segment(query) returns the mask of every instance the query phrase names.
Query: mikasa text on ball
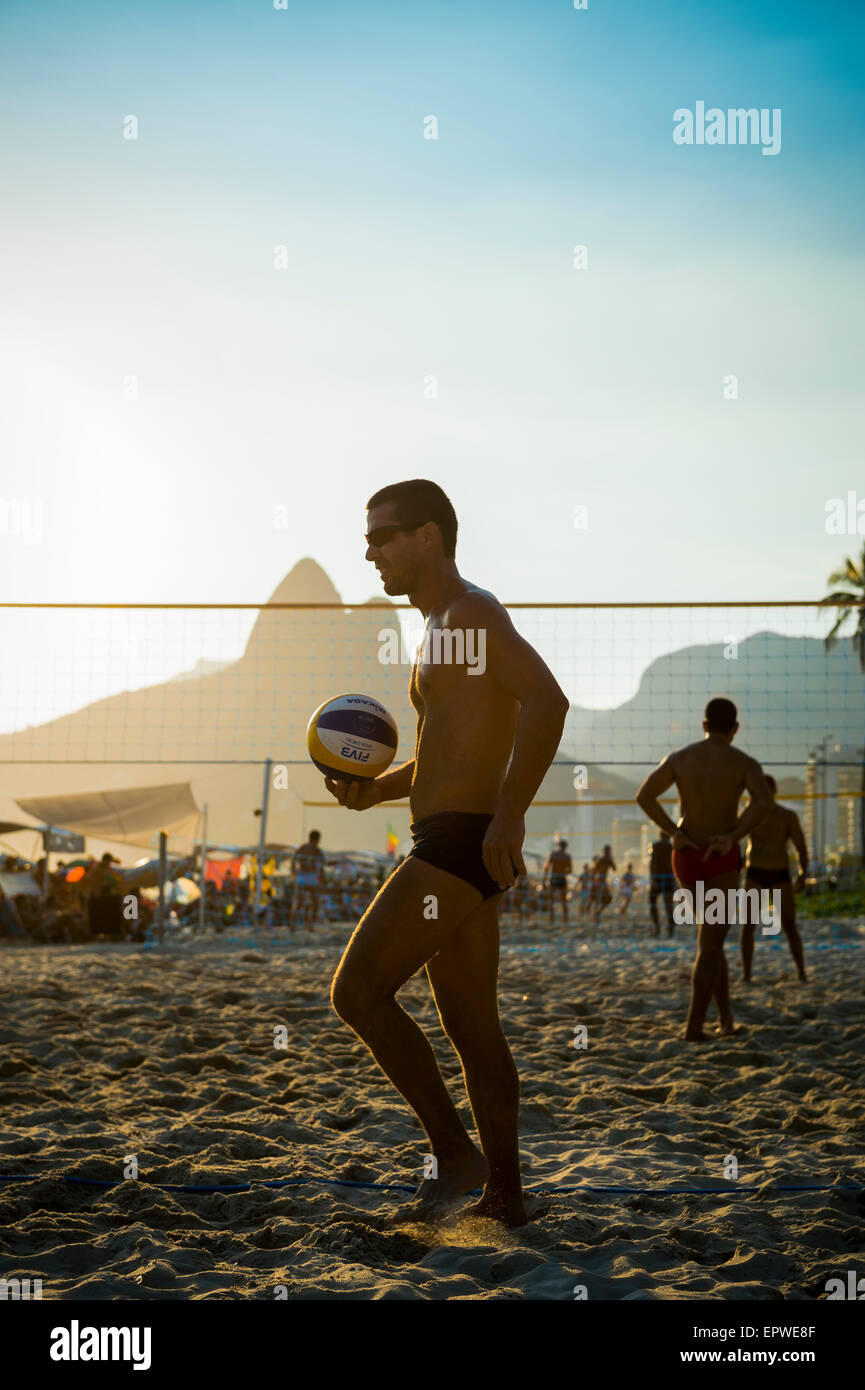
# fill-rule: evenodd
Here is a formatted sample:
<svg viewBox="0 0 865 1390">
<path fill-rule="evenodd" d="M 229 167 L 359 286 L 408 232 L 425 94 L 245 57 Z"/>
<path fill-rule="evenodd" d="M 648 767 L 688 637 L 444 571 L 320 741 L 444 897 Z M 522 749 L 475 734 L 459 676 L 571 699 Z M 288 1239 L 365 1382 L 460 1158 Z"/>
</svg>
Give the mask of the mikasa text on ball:
<svg viewBox="0 0 865 1390">
<path fill-rule="evenodd" d="M 395 756 L 398 739 L 397 725 L 390 713 L 374 698 L 360 694 L 343 694 L 325 702 L 313 714 L 307 727 L 307 746 L 312 761 L 320 771 L 332 777 L 350 779 L 358 778 L 371 779 L 377 777 L 387 769 Z"/>
</svg>

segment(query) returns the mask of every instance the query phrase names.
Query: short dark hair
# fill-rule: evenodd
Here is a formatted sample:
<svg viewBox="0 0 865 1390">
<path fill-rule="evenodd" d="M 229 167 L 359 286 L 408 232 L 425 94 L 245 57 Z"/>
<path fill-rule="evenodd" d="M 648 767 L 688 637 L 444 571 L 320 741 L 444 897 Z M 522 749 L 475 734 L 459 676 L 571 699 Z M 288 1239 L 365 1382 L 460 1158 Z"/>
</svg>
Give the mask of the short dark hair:
<svg viewBox="0 0 865 1390">
<path fill-rule="evenodd" d="M 453 558 L 455 553 L 458 525 L 456 514 L 452 504 L 442 489 L 434 482 L 422 479 L 414 479 L 386 486 L 374 493 L 367 503 L 367 509 L 390 502 L 395 503 L 400 522 L 405 525 L 416 524 L 432 521 L 437 525 L 442 537 L 444 553 L 447 558 Z"/>
<path fill-rule="evenodd" d="M 737 710 L 735 704 L 727 698 L 717 697 L 710 700 L 705 707 L 704 717 L 710 732 L 730 733 L 737 722 Z"/>
<path fill-rule="evenodd" d="M 315 840 L 316 841 L 320 840 L 321 835 L 319 830 L 311 830 L 309 834 L 309 840 L 311 841 Z"/>
</svg>

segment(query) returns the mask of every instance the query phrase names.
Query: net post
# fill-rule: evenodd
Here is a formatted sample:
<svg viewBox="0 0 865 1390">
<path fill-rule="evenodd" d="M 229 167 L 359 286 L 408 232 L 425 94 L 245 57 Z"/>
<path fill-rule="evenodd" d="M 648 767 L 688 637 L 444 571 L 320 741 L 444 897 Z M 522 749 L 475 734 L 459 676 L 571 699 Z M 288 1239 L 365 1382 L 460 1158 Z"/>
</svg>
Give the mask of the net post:
<svg viewBox="0 0 865 1390">
<path fill-rule="evenodd" d="M 47 899 L 50 879 L 49 874 L 50 841 L 52 826 L 46 825 L 43 834 L 43 843 L 44 863 L 43 861 L 40 889 L 40 895 L 43 906 Z"/>
<path fill-rule="evenodd" d="M 200 890 L 199 927 L 202 934 L 206 931 L 206 875 L 207 853 L 207 832 L 208 804 L 204 803 L 202 815 L 201 855 L 200 866 Z"/>
<path fill-rule="evenodd" d="M 265 760 L 264 769 L 264 781 L 262 794 L 261 820 L 256 872 L 256 884 L 254 902 L 254 914 L 256 925 L 261 904 L 261 894 L 268 809 L 270 782 L 270 774 L 272 761 L 269 757 Z"/>
<path fill-rule="evenodd" d="M 158 902 L 156 932 L 157 939 L 162 943 L 165 935 L 165 892 L 167 832 L 159 831 L 159 865 Z"/>
</svg>

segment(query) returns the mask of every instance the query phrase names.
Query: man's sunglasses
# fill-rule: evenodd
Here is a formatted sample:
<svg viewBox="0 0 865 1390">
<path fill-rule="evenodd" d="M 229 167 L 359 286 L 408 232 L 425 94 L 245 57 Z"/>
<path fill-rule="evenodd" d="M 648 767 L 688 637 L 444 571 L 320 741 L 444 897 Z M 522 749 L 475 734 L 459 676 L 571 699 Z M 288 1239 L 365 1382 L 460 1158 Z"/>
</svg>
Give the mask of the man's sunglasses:
<svg viewBox="0 0 865 1390">
<path fill-rule="evenodd" d="M 408 532 L 417 530 L 424 522 L 417 523 L 395 524 L 386 525 L 375 528 L 365 535 L 366 543 L 375 548 L 379 548 L 390 541 L 397 532 Z"/>
</svg>

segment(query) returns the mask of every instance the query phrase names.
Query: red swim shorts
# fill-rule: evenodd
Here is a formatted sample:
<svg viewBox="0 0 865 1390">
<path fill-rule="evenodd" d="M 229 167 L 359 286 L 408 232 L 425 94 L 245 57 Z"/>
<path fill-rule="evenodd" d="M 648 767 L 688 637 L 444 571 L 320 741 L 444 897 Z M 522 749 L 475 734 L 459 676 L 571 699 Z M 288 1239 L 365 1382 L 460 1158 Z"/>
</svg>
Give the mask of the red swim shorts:
<svg viewBox="0 0 865 1390">
<path fill-rule="evenodd" d="M 726 854 L 710 853 L 704 857 L 707 846 L 702 844 L 696 848 L 686 847 L 673 851 L 672 858 L 673 871 L 682 887 L 691 889 L 700 879 L 704 882 L 723 874 L 740 870 L 742 864 L 740 849 L 737 842 Z"/>
</svg>

